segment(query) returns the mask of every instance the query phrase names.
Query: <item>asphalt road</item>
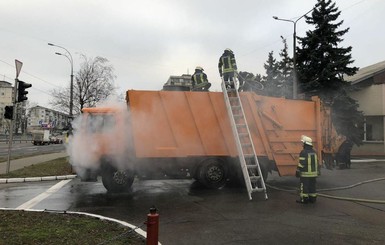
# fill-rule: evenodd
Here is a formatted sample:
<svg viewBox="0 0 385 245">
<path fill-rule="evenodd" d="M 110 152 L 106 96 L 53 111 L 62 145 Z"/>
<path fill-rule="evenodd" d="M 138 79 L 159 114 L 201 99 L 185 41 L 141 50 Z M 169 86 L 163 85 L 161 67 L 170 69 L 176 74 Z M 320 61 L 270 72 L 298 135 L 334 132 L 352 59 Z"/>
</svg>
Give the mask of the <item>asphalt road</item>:
<svg viewBox="0 0 385 245">
<path fill-rule="evenodd" d="M 38 145 L 34 145 L 30 142 L 24 142 L 26 141 L 19 142 L 17 141 L 12 144 L 11 152 L 11 156 L 16 157 L 24 156 L 29 155 L 42 154 L 55 152 L 59 152 L 65 150 L 65 144 L 59 144 L 41 145 L 43 146 Z M 4 158 L 8 156 L 8 143 L 6 143 L 2 142 L 1 144 L 0 142 L 0 157 Z"/>
<path fill-rule="evenodd" d="M 83 211 L 102 215 L 126 221 L 134 225 L 143 226 L 150 207 L 155 206 L 160 214 L 159 239 L 162 244 L 194 245 L 201 244 L 385 244 L 385 204 L 349 201 L 320 197 L 315 205 L 296 204 L 297 195 L 295 191 L 283 191 L 278 189 L 294 189 L 299 181 L 294 177 L 280 177 L 274 174 L 267 181 L 269 200 L 264 200 L 263 194 L 255 193 L 252 201 L 249 201 L 245 190 L 239 187 L 226 187 L 219 190 L 207 190 L 191 180 L 135 180 L 131 193 L 123 194 L 108 194 L 100 181 L 86 183 L 76 179 L 70 181 L 54 192 L 49 190 L 50 195 L 41 200 L 30 201 L 61 181 L 12 184 L 0 184 L 0 207 L 25 207 L 39 209 Z M 342 197 L 357 198 L 371 200 L 385 200 L 385 180 L 350 186 L 361 182 L 385 177 L 385 162 L 374 162 L 366 161 L 361 163 L 353 163 L 350 170 L 329 170 L 323 169 L 322 174 L 318 179 L 319 190 L 340 187 L 348 187 L 340 190 L 325 190 L 320 193 Z"/>
</svg>

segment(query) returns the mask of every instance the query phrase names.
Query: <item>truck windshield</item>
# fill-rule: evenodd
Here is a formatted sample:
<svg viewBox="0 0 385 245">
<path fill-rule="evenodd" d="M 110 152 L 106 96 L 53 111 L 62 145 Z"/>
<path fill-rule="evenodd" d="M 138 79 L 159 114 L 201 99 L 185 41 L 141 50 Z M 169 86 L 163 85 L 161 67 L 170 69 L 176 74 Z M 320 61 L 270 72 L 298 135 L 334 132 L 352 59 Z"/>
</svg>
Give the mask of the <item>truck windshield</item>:
<svg viewBox="0 0 385 245">
<path fill-rule="evenodd" d="M 115 117 L 111 114 L 89 114 L 87 118 L 87 128 L 90 133 L 101 132 L 109 131 L 114 129 L 115 125 Z"/>
</svg>

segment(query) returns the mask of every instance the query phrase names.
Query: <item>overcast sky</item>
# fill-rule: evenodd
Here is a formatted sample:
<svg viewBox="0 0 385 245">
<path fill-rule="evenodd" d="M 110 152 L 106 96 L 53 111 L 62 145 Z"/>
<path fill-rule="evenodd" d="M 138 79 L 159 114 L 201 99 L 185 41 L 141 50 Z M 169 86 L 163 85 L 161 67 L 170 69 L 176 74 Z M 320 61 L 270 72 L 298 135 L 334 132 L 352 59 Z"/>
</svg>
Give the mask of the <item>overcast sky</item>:
<svg viewBox="0 0 385 245">
<path fill-rule="evenodd" d="M 267 60 L 268 52 L 274 51 L 276 59 L 283 46 L 279 36 L 287 38 L 290 56 L 292 53 L 293 23 L 274 20 L 272 16 L 287 19 L 295 20 L 313 8 L 317 0 L 214 0 L 142 0 L 138 1 L 130 0 L 0 0 L 0 79 L 14 83 L 15 73 L 15 59 L 22 61 L 23 65 L 19 79 L 32 84 L 28 95 L 29 101 L 49 108 L 50 91 L 55 88 L 63 88 L 70 83 L 70 62 L 63 56 L 54 55 L 64 50 L 46 45 L 50 42 L 70 50 L 74 60 L 74 73 L 78 70 L 81 62 L 80 53 L 90 58 L 101 56 L 107 58 L 115 70 L 116 79 L 115 84 L 121 93 L 129 89 L 152 90 L 160 90 L 170 75 L 192 74 L 196 66 L 203 66 L 212 85 L 212 91 L 220 91 L 220 79 L 217 68 L 218 59 L 225 48 L 230 48 L 234 51 L 240 71 L 245 71 L 264 74 L 263 64 Z M 385 15 L 385 0 L 334 0 L 342 13 L 339 20 L 344 20 L 343 28 L 350 27 L 350 31 L 344 36 L 343 47 L 353 46 L 352 54 L 355 66 L 364 67 L 385 60 L 385 35 L 384 31 Z M 312 28 L 302 19 L 297 22 L 297 35 L 302 37 L 307 29 Z"/>
</svg>

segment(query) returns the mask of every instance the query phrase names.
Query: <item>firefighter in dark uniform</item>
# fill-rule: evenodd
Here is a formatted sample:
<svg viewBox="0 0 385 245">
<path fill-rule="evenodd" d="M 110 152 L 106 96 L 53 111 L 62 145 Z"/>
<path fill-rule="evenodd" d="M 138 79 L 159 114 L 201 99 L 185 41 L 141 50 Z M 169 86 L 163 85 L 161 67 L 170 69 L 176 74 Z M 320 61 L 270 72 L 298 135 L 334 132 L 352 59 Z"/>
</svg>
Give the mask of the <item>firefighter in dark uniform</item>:
<svg viewBox="0 0 385 245">
<path fill-rule="evenodd" d="M 226 49 L 222 55 L 219 60 L 218 67 L 219 72 L 221 77 L 223 76 L 223 78 L 225 82 L 226 87 L 227 87 L 235 88 L 235 75 L 237 71 L 237 67 L 235 57 L 233 51 L 230 49 Z"/>
<path fill-rule="evenodd" d="M 296 176 L 300 178 L 300 185 L 299 189 L 300 193 L 300 200 L 297 200 L 298 203 L 315 203 L 317 198 L 316 187 L 316 179 L 319 173 L 319 168 L 317 156 L 316 152 L 314 151 L 311 138 L 303 135 L 301 138 L 303 145 L 303 149 L 300 153 L 299 158 L 299 162 L 297 167 Z"/>
<path fill-rule="evenodd" d="M 205 69 L 201 68 L 203 67 L 197 66 L 194 73 L 191 78 L 192 80 L 192 90 L 195 91 L 208 91 L 211 86 L 211 83 L 208 82 L 207 75 L 202 71 Z"/>
</svg>

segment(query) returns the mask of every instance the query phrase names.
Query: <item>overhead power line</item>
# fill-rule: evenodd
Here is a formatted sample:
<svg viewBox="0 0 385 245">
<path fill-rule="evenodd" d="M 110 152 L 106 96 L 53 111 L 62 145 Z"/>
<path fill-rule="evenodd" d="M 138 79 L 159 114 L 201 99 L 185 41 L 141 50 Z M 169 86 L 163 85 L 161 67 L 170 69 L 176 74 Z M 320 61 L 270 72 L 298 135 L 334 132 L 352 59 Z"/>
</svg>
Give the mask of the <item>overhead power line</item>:
<svg viewBox="0 0 385 245">
<path fill-rule="evenodd" d="M 28 72 L 24 70 L 22 70 L 21 73 L 23 73 L 27 75 L 43 82 L 55 87 L 59 88 L 61 87 L 57 85 L 47 81 L 39 77 Z M 14 68 L 15 68 L 15 66 L 11 64 L 8 63 L 8 62 L 1 60 L 0 60 L 1 62 L 10 66 Z M 14 78 L 10 78 L 11 80 Z M 9 78 L 8 76 L 7 78 Z"/>
</svg>

